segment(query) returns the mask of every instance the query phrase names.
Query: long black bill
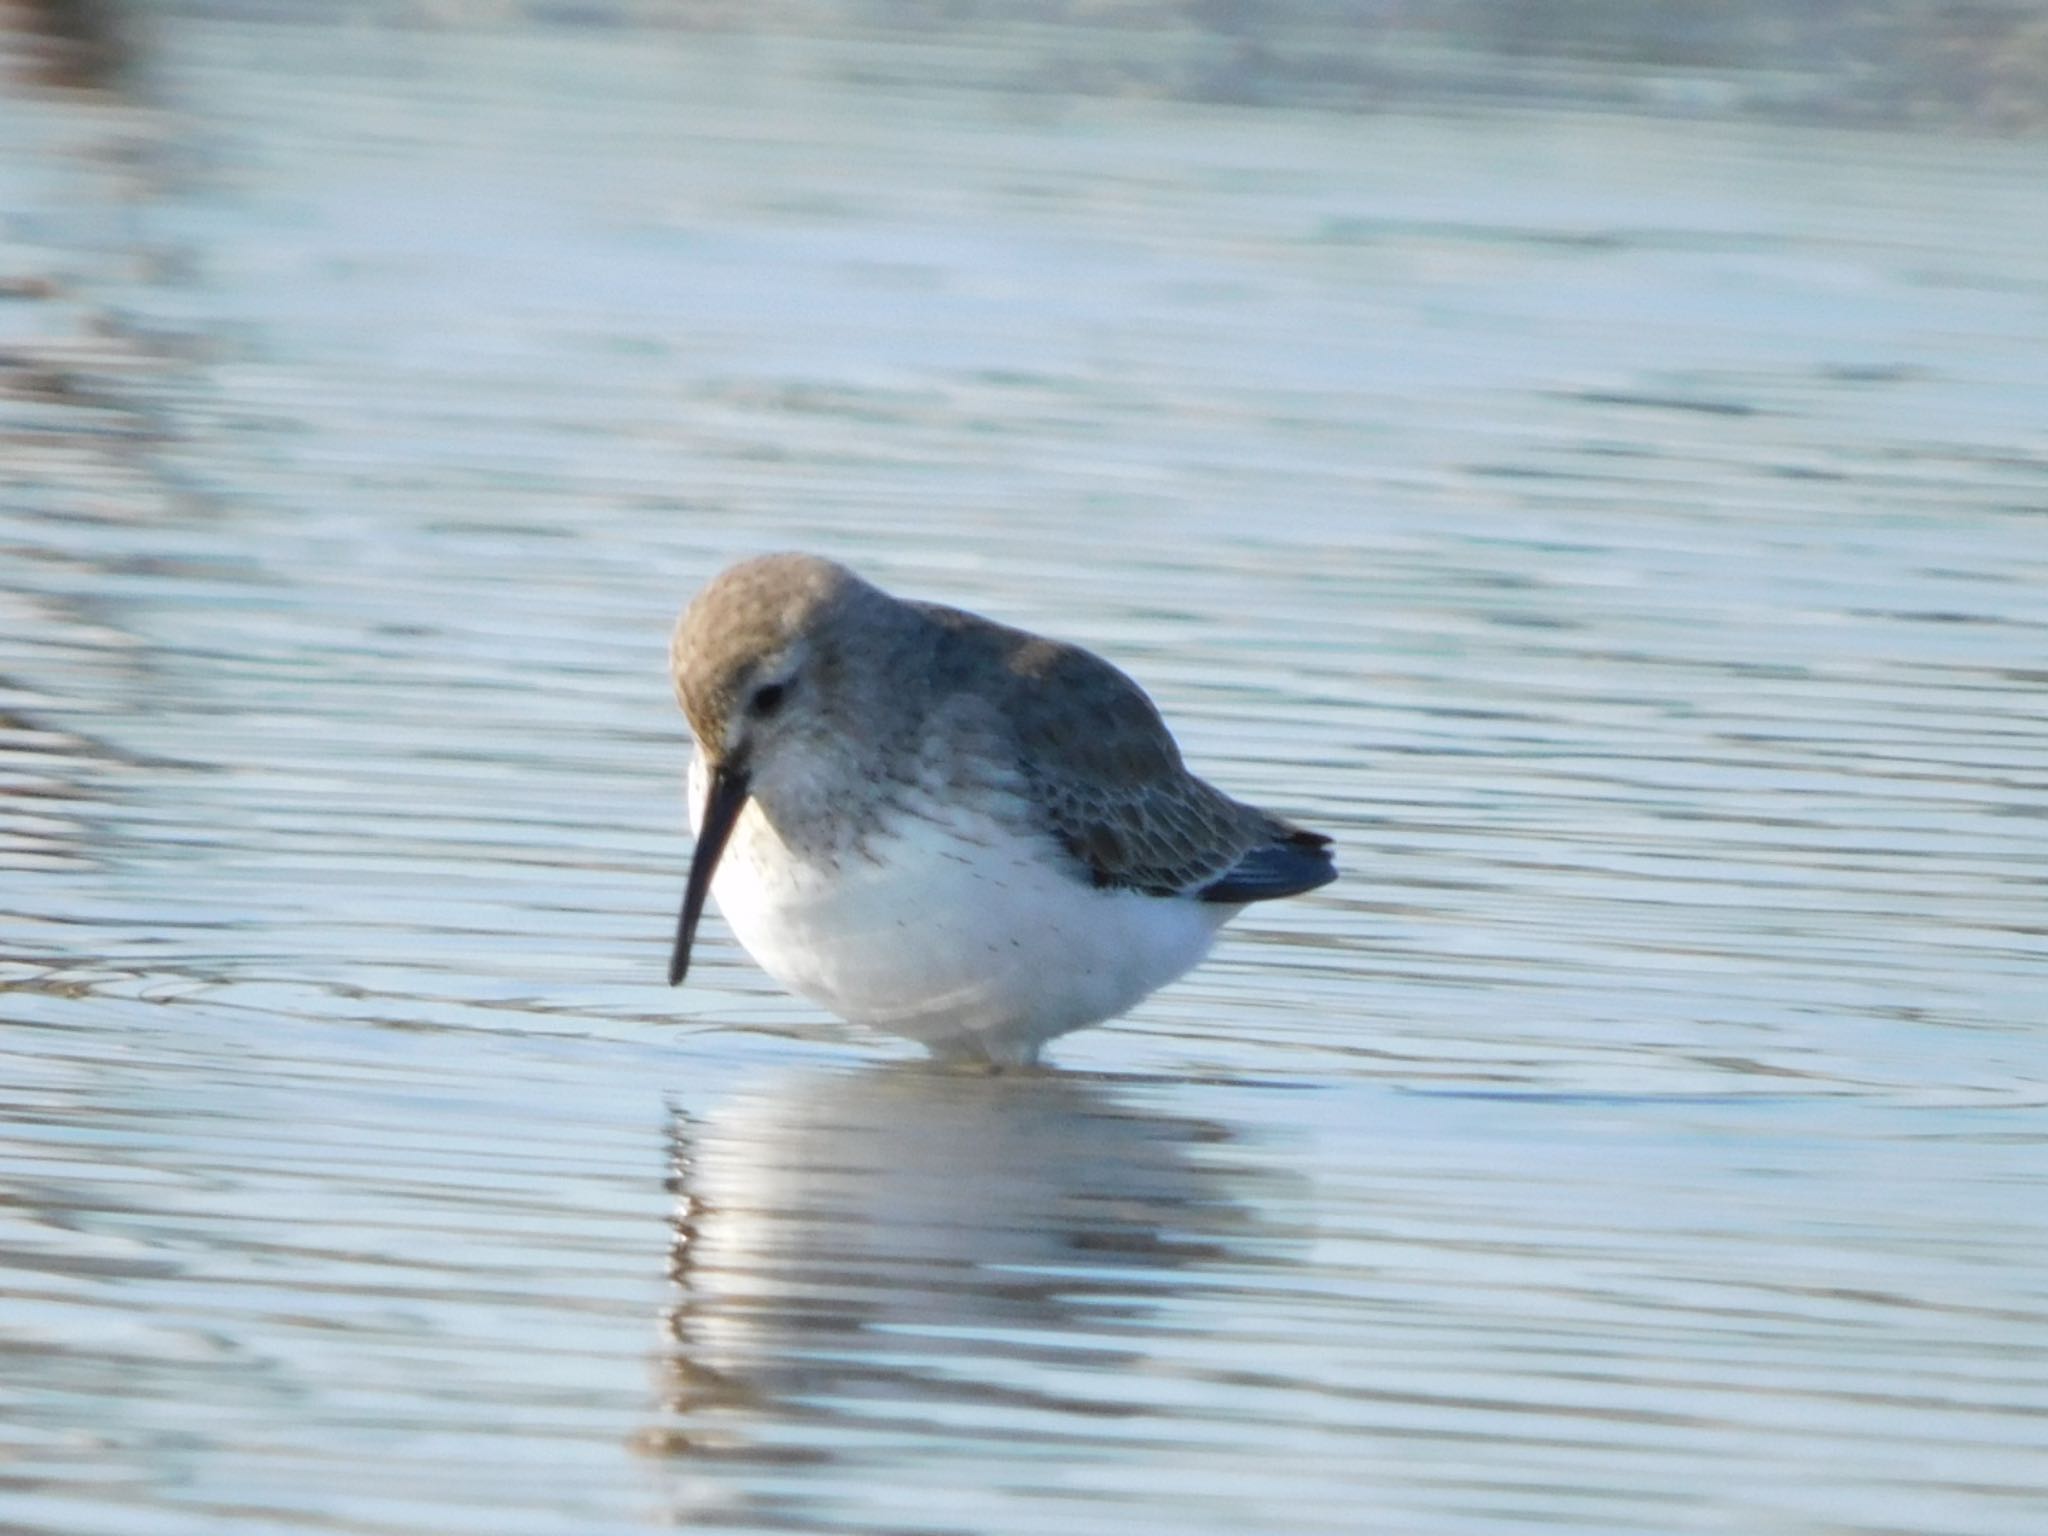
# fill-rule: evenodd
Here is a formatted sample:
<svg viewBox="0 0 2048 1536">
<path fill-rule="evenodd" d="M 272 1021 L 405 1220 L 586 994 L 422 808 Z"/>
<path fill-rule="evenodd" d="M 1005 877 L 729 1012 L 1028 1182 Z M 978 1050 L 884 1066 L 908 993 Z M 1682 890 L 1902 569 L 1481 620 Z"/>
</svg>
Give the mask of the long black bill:
<svg viewBox="0 0 2048 1536">
<path fill-rule="evenodd" d="M 712 769 L 668 971 L 669 985 L 678 985 L 687 974 L 694 939 L 715 869 L 750 793 L 749 775 L 742 769 L 722 767 Z"/>
</svg>

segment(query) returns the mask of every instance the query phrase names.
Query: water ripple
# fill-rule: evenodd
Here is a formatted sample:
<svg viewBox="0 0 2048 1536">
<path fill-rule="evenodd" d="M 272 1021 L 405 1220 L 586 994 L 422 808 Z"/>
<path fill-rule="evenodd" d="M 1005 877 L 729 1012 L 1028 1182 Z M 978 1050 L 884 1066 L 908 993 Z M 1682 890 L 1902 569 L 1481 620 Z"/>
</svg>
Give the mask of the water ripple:
<svg viewBox="0 0 2048 1536">
<path fill-rule="evenodd" d="M 939 42 L 525 23 L 396 31 L 305 18 L 234 24 L 154 11 L 141 73 L 0 103 L 0 1229 L 0 1525 L 48 1533 L 822 1531 L 1684 1531 L 2034 1536 L 2048 1519 L 2048 1289 L 2043 1289 L 2044 633 L 2043 226 L 2035 146 L 1551 111 L 1343 115 L 1014 89 L 1017 57 Z M 686 992 L 657 984 L 687 849 L 663 634 L 682 595 L 740 551 L 823 547 L 885 581 L 1095 645 L 1139 675 L 1219 783 L 1338 834 L 1345 880 L 1236 924 L 1209 965 L 1114 1026 L 1061 1043 L 1065 1075 L 982 1079 L 932 1072 L 782 996 L 714 929 Z"/>
</svg>

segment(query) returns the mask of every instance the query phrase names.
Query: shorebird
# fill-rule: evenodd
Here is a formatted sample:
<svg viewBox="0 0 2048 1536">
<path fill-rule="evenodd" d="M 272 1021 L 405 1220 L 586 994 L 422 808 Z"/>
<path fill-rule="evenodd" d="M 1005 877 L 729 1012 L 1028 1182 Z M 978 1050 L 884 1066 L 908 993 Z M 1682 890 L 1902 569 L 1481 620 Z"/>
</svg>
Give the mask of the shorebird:
<svg viewBox="0 0 2048 1536">
<path fill-rule="evenodd" d="M 683 981 L 708 892 L 747 952 L 780 984 L 843 1018 L 920 1041 L 937 1057 L 1004 1065 L 1033 1063 L 1046 1040 L 1121 1013 L 1201 960 L 1219 928 L 1249 903 L 1311 891 L 1336 877 L 1328 838 L 1227 796 L 1190 772 L 1160 715 L 1138 684 L 1097 655 L 956 609 L 892 596 L 838 564 L 810 555 L 784 552 L 727 568 L 684 609 L 671 641 L 672 680 L 696 742 L 689 778 L 690 821 L 697 838 L 669 966 L 670 985 Z"/>
</svg>

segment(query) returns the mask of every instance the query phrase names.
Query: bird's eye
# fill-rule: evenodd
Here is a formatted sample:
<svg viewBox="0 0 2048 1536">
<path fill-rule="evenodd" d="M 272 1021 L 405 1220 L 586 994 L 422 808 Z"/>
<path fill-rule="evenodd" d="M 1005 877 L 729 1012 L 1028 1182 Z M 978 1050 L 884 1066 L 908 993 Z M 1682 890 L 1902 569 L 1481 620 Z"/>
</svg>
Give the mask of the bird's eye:
<svg viewBox="0 0 2048 1536">
<path fill-rule="evenodd" d="M 748 702 L 749 713 L 758 718 L 766 718 L 776 713 L 784 703 L 788 689 L 786 684 L 778 682 L 764 685 L 754 691 Z"/>
</svg>

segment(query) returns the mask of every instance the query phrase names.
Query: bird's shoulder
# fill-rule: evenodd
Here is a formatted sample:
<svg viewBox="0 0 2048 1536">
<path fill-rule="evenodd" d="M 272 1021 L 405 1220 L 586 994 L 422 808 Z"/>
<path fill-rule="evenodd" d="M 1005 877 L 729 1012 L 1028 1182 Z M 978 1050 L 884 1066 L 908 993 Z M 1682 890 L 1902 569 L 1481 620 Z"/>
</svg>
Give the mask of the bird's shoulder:
<svg viewBox="0 0 2048 1536">
<path fill-rule="evenodd" d="M 1019 788 L 1039 823 L 1097 887 L 1135 890 L 1160 896 L 1195 895 L 1232 873 L 1254 851 L 1299 829 L 1229 797 L 1187 769 L 1169 728 L 1144 690 L 1120 669 L 1088 650 L 939 605 L 918 605 L 936 628 L 931 674 L 941 697 L 973 697 L 976 717 L 1010 760 Z"/>
<path fill-rule="evenodd" d="M 1003 717 L 1023 753 L 1090 779 L 1110 783 L 1152 780 L 1183 772 L 1180 751 L 1158 710 L 1139 685 L 1114 665 L 1085 648 L 1013 628 L 965 611 L 932 604 L 918 604 L 938 635 L 930 675 L 940 695 L 977 694 Z"/>
</svg>

